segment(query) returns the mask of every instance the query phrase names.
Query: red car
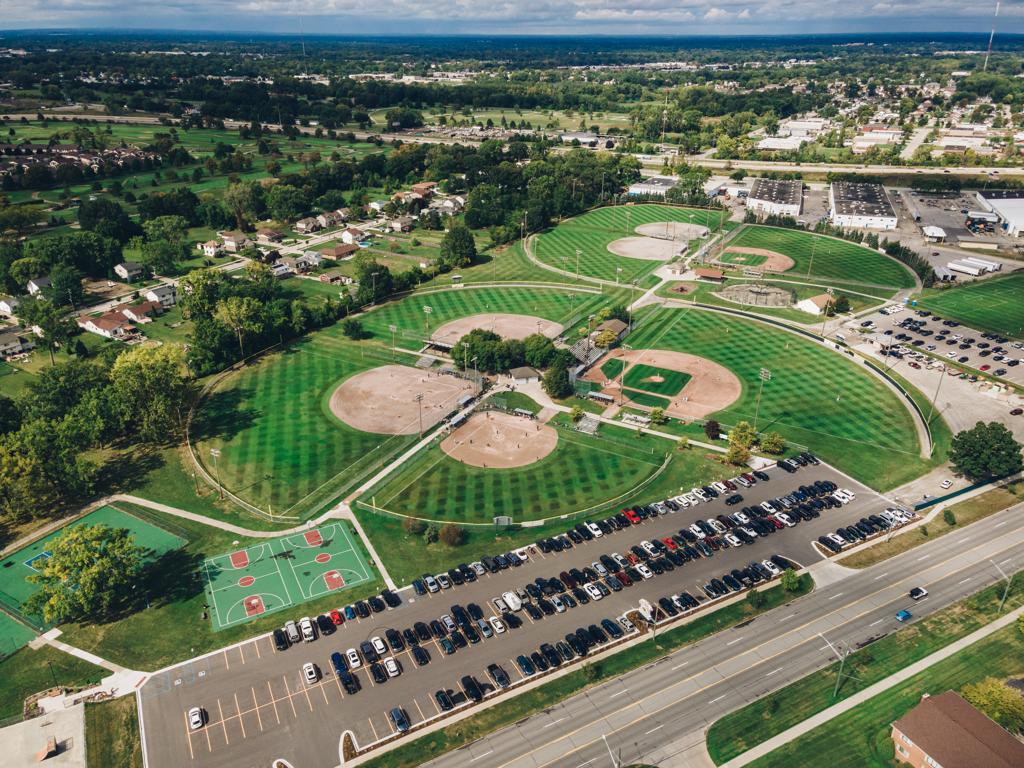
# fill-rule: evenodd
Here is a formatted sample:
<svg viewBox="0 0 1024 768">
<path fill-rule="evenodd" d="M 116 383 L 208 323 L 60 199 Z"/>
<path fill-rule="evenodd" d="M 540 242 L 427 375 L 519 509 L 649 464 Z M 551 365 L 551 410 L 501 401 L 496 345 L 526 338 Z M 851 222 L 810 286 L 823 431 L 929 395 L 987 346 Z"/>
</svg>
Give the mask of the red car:
<svg viewBox="0 0 1024 768">
<path fill-rule="evenodd" d="M 987 364 L 980 366 L 979 370 L 982 371 L 986 371 L 990 370 L 991 366 Z"/>
<path fill-rule="evenodd" d="M 344 620 L 343 615 L 336 609 L 334 609 L 329 612 L 329 617 L 334 625 L 341 625 Z"/>
<path fill-rule="evenodd" d="M 634 510 L 630 509 L 623 509 L 623 513 L 629 520 L 633 525 L 639 524 L 642 522 L 640 517 Z"/>
<path fill-rule="evenodd" d="M 678 549 L 678 545 L 670 537 L 666 537 L 661 540 L 669 550 L 674 551 Z"/>
<path fill-rule="evenodd" d="M 614 574 L 617 579 L 625 586 L 630 586 L 632 583 L 632 581 L 626 573 L 622 569 Z"/>
</svg>

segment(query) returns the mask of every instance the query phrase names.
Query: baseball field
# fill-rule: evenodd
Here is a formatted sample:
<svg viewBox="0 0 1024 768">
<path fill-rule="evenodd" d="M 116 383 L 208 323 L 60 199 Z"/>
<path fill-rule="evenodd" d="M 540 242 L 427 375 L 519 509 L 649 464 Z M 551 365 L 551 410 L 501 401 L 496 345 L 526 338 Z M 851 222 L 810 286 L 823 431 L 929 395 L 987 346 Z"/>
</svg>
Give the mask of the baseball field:
<svg viewBox="0 0 1024 768">
<path fill-rule="evenodd" d="M 813 276 L 895 288 L 912 288 L 916 284 L 909 270 L 896 261 L 867 247 L 836 238 L 796 230 L 755 225 L 748 225 L 727 243 L 731 249 L 753 249 L 777 252 L 791 258 L 795 265 L 785 273 L 787 277 Z"/>
<path fill-rule="evenodd" d="M 1024 338 L 1024 271 L 1019 271 L 1008 275 L 975 282 L 959 287 L 938 291 L 929 291 L 919 299 L 919 304 L 943 317 L 957 320 L 973 328 L 1016 338 Z"/>
<path fill-rule="evenodd" d="M 639 227 L 657 222 L 679 222 L 715 230 L 728 215 L 725 211 L 652 204 L 600 208 L 563 222 L 551 230 L 536 237 L 533 243 L 533 252 L 536 258 L 545 264 L 576 274 L 577 270 L 576 250 L 580 251 L 578 270 L 580 275 L 618 281 L 626 284 L 651 272 L 667 260 L 666 246 L 673 245 L 669 241 L 650 236 L 646 237 L 655 253 L 651 258 L 630 258 L 610 252 L 609 245 L 623 238 L 635 238 Z M 674 242 L 678 249 L 686 245 L 681 239 Z"/>
</svg>

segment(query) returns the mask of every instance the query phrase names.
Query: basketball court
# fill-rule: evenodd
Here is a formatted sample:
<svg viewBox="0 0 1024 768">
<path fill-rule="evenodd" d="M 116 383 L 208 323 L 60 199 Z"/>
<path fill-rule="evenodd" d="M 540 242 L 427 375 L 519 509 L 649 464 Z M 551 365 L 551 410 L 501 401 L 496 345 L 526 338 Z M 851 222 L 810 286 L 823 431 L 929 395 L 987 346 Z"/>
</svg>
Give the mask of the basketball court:
<svg viewBox="0 0 1024 768">
<path fill-rule="evenodd" d="M 260 615 L 281 610 L 373 579 L 373 572 L 344 523 L 338 522 L 265 542 L 207 559 L 202 568 L 210 601 L 214 629 L 218 630 L 244 623 Z"/>
</svg>

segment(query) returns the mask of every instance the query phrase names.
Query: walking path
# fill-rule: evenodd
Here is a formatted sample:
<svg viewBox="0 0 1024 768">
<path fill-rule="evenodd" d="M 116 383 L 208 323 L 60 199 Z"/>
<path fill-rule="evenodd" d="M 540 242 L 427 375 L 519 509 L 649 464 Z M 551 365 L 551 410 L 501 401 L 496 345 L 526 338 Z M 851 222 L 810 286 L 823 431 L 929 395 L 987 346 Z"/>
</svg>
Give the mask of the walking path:
<svg viewBox="0 0 1024 768">
<path fill-rule="evenodd" d="M 1024 607 L 1020 607 L 972 633 L 953 642 L 932 654 L 900 670 L 892 675 L 786 730 L 720 766 L 720 768 L 740 768 L 841 715 L 936 664 L 1013 623 L 1020 616 L 1024 615 Z"/>
</svg>

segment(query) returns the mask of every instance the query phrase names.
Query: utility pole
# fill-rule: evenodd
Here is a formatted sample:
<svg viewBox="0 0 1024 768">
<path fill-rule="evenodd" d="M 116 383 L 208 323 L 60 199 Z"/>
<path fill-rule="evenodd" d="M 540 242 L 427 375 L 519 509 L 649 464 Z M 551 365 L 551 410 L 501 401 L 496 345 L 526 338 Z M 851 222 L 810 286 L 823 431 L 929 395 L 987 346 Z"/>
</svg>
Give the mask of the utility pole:
<svg viewBox="0 0 1024 768">
<path fill-rule="evenodd" d="M 947 370 L 945 365 L 940 365 L 938 369 L 939 378 L 937 386 L 930 405 L 928 416 L 926 420 L 926 424 L 930 424 L 940 389 Z"/>
<path fill-rule="evenodd" d="M 833 294 L 833 288 L 827 288 L 827 294 L 829 298 L 823 311 L 823 320 L 820 335 L 824 340 L 825 332 L 825 326 L 828 315 L 828 310 L 833 304 L 832 298 Z"/>
<path fill-rule="evenodd" d="M 759 378 L 760 380 L 758 394 L 756 402 L 753 427 L 756 435 L 757 431 L 757 427 L 760 403 L 764 382 L 771 380 L 772 374 L 770 370 L 762 367 L 759 372 Z"/>
<path fill-rule="evenodd" d="M 580 276 L 580 260 L 581 252 L 580 248 L 575 250 L 576 260 L 576 281 L 579 282 Z"/>
<path fill-rule="evenodd" d="M 422 407 L 423 394 L 419 393 L 414 398 L 417 402 L 418 406 L 419 426 L 419 436 L 422 440 L 423 434 Z"/>
<path fill-rule="evenodd" d="M 1008 576 L 998 564 L 993 560 L 990 560 L 1005 581 L 1006 585 L 1002 595 L 997 613 L 1002 613 L 1003 608 L 1009 592 L 1015 574 L 1011 574 Z"/>
<path fill-rule="evenodd" d="M 814 236 L 812 240 L 812 247 L 810 257 L 809 265 L 807 275 L 809 277 L 811 273 L 813 267 L 813 263 L 818 237 Z"/>
<path fill-rule="evenodd" d="M 627 366 L 625 355 L 623 355 L 623 366 L 620 372 L 620 399 L 619 403 L 620 407 L 624 404 L 624 374 Z M 625 352 L 632 351 L 632 347 L 623 343 L 622 348 Z"/>
<path fill-rule="evenodd" d="M 218 459 L 221 454 L 221 450 L 217 448 L 211 448 L 210 451 L 214 461 L 216 478 L 218 489 L 219 497 L 222 501 L 224 498 L 223 488 L 219 472 L 219 466 Z"/>
<path fill-rule="evenodd" d="M 392 361 L 395 361 L 396 335 L 397 329 L 397 325 L 393 324 L 389 324 L 389 329 L 392 335 Z"/>
<path fill-rule="evenodd" d="M 601 737 L 607 749 L 612 766 L 612 768 L 620 768 L 619 764 L 612 752 L 608 743 L 606 736 L 602 732 Z"/>
</svg>

